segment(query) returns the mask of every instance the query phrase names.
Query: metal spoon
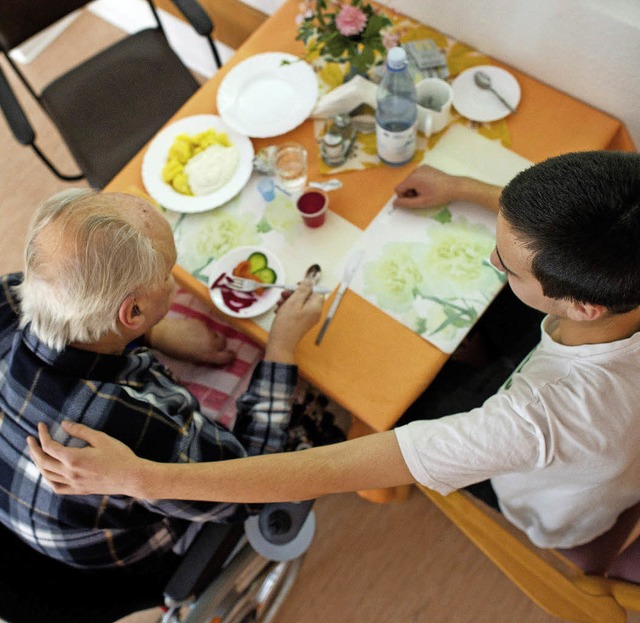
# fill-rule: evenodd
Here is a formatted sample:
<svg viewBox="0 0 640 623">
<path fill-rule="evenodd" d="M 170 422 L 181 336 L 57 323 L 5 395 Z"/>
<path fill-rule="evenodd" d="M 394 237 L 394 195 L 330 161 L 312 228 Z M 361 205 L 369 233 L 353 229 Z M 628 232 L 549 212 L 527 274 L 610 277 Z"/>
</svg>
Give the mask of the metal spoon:
<svg viewBox="0 0 640 623">
<path fill-rule="evenodd" d="M 313 188 L 317 188 L 322 190 L 329 191 L 338 189 L 342 187 L 342 182 L 335 178 L 322 182 L 309 182 L 308 186 Z"/>
<path fill-rule="evenodd" d="M 480 70 L 479 70 L 474 73 L 474 81 L 476 85 L 480 88 L 484 90 L 490 90 L 511 112 L 515 112 L 515 108 L 508 103 L 492 86 L 491 80 L 490 76 L 486 73 Z"/>
</svg>

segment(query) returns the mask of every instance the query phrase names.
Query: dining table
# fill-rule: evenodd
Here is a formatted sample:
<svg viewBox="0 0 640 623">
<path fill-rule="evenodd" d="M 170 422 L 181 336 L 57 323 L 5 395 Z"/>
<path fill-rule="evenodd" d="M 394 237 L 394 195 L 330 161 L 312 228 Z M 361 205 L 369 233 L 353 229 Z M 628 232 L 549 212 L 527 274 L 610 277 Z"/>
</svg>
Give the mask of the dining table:
<svg viewBox="0 0 640 623">
<path fill-rule="evenodd" d="M 296 356 L 301 376 L 353 415 L 350 437 L 391 429 L 406 410 L 429 385 L 451 355 L 405 326 L 351 289 L 347 291 L 321 343 L 316 345 L 316 331 L 309 332 L 298 345 Z M 624 124 L 617 119 L 496 59 L 482 56 L 482 62 L 505 69 L 516 78 L 521 90 L 521 97 L 516 112 L 503 119 L 498 141 L 481 138 L 490 144 L 488 154 L 498 149 L 522 163 L 534 163 L 568 152 L 595 150 L 634 150 L 634 144 Z M 226 75 L 237 65 L 255 55 L 274 51 L 305 57 L 305 45 L 297 39 L 299 0 L 286 0 L 237 50 L 229 61 L 208 80 L 168 123 L 195 115 L 218 115 L 217 92 Z M 330 191 L 329 217 L 339 217 L 349 231 L 360 232 L 368 227 L 393 196 L 394 189 L 418 164 L 413 161 L 403 166 L 371 166 L 330 176 L 339 178 L 342 187 Z M 313 181 L 327 180 L 327 172 L 321 160 L 317 139 L 317 122 L 310 118 L 280 136 L 251 139 L 255 152 L 288 141 L 299 142 L 307 148 L 309 179 Z M 211 306 L 209 285 L 187 263 L 188 247 L 178 244 L 178 261 L 173 273 L 179 285 Z M 142 173 L 145 148 L 106 186 L 106 191 L 145 192 Z M 268 327 L 252 318 L 225 317 L 225 319 L 260 345 L 266 345 Z M 453 163 L 465 145 L 448 139 L 444 136 L 437 144 L 427 143 L 426 152 Z M 336 294 L 342 258 L 336 258 L 335 274 L 328 282 L 335 290 L 325 299 L 324 312 L 326 316 Z M 330 247 L 332 230 L 325 225 L 312 233 Z M 471 125 L 453 133 L 457 139 L 482 129 Z M 391 498 L 383 492 L 372 493 L 366 497 L 380 501 Z M 386 7 L 379 7 L 395 19 L 406 19 Z M 342 242 L 338 254 L 343 255 L 349 244 Z M 491 170 L 491 159 L 481 165 Z M 423 32 L 436 32 L 422 24 Z M 288 276 L 289 280 L 301 278 L 301 274 Z M 185 220 L 193 219 L 196 215 L 184 215 Z"/>
</svg>

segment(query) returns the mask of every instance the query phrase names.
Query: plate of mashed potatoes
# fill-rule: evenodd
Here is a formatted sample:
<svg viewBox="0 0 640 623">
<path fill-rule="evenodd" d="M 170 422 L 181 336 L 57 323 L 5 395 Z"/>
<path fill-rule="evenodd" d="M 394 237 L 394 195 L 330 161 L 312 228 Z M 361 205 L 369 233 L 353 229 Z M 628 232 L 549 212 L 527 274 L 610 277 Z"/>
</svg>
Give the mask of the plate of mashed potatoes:
<svg viewBox="0 0 640 623">
<path fill-rule="evenodd" d="M 196 115 L 179 120 L 161 130 L 151 142 L 143 159 L 142 170 L 143 183 L 151 197 L 164 207 L 178 212 L 191 213 L 204 211 L 218 207 L 233 198 L 247 183 L 252 173 L 254 150 L 250 139 L 228 127 L 222 119 L 215 115 Z"/>
</svg>

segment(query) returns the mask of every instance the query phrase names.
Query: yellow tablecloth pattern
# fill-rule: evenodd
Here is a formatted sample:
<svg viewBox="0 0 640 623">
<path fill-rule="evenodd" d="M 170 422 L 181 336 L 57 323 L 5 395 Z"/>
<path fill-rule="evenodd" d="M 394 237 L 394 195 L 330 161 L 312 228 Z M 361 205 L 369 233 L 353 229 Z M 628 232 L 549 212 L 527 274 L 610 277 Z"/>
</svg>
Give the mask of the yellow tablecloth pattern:
<svg viewBox="0 0 640 623">
<path fill-rule="evenodd" d="M 482 65 L 495 64 L 490 58 L 471 47 L 452 38 L 430 27 L 388 9 L 380 9 L 388 15 L 392 23 L 391 32 L 396 35 L 400 43 L 431 39 L 445 56 L 450 76 L 447 81 L 452 81 L 463 71 L 471 67 Z M 375 134 L 357 134 L 355 145 L 347 162 L 337 167 L 331 167 L 319 159 L 319 172 L 326 175 L 383 166 L 377 155 Z M 316 52 L 311 53 L 307 51 L 302 57 L 313 66 L 317 73 L 321 96 L 344 83 L 350 65 L 334 62 L 328 62 Z M 510 147 L 511 141 L 507 124 L 505 119 L 486 123 L 480 123 L 464 118 L 452 108 L 450 125 L 463 125 L 490 139 L 499 140 L 503 146 Z M 426 150 L 433 148 L 444 134 L 444 130 L 427 138 L 419 132 L 416 153 L 412 163 L 419 163 L 423 158 Z M 315 121 L 314 126 L 314 133 L 319 144 L 323 132 L 324 121 Z"/>
</svg>

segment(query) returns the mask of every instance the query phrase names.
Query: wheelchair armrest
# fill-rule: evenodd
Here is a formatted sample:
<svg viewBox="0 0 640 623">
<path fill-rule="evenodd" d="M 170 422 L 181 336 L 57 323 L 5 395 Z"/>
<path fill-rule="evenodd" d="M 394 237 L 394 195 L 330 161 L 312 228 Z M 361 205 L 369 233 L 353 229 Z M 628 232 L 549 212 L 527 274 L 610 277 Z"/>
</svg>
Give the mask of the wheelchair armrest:
<svg viewBox="0 0 640 623">
<path fill-rule="evenodd" d="M 167 585 L 164 592 L 165 600 L 169 600 L 174 603 L 184 603 L 202 591 L 220 571 L 244 533 L 243 524 L 224 524 L 206 523 L 189 548 L 186 554 Z"/>
<path fill-rule="evenodd" d="M 35 133 L 16 97 L 6 77 L 0 67 L 0 108 L 3 112 L 12 131 L 16 139 L 23 145 L 33 145 L 35 140 Z"/>
<path fill-rule="evenodd" d="M 181 12 L 199 34 L 203 36 L 211 37 L 214 28 L 212 20 L 208 14 L 196 0 L 171 0 L 175 4 Z"/>
</svg>

